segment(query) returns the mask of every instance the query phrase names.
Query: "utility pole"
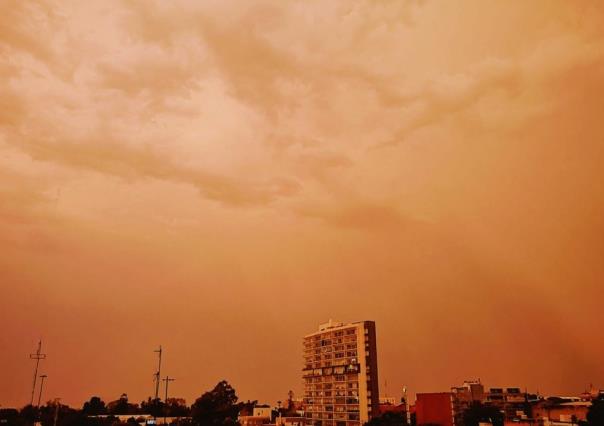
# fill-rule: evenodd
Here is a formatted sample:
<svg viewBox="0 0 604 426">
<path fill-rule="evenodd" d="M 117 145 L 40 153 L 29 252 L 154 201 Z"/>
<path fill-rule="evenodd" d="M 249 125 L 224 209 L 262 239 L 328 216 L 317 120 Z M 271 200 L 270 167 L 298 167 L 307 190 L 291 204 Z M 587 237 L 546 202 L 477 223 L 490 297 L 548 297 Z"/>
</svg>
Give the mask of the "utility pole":
<svg viewBox="0 0 604 426">
<path fill-rule="evenodd" d="M 411 417 L 410 402 L 408 398 L 407 388 L 405 385 L 403 388 L 403 393 L 406 405 L 406 409 L 407 425 L 411 426 Z"/>
<path fill-rule="evenodd" d="M 165 400 L 164 405 L 165 403 L 164 410 L 164 424 L 166 424 L 167 413 L 168 405 L 168 388 L 169 382 L 174 381 L 175 379 L 168 376 L 165 377 L 167 378 L 163 379 L 162 379 L 165 383 Z"/>
<path fill-rule="evenodd" d="M 58 416 L 60 405 L 60 398 L 56 398 L 54 401 L 55 407 L 54 420 L 53 425 L 56 426 L 57 426 Z"/>
<path fill-rule="evenodd" d="M 46 358 L 46 354 L 42 354 L 42 342 L 40 339 L 36 353 L 29 355 L 30 359 L 36 360 L 33 381 L 31 396 L 30 405 L 34 406 L 33 405 L 35 391 L 38 374 L 39 361 Z"/>
<path fill-rule="evenodd" d="M 157 371 L 155 375 L 155 400 L 158 400 L 159 396 L 159 390 L 161 374 L 162 350 L 162 346 L 160 345 L 158 350 L 153 351 L 158 354 L 158 367 Z"/>
<path fill-rule="evenodd" d="M 38 409 L 40 406 L 43 389 L 44 383 L 44 381 L 47 377 L 48 376 L 44 374 L 39 376 L 41 378 L 41 382 L 37 407 Z"/>
</svg>

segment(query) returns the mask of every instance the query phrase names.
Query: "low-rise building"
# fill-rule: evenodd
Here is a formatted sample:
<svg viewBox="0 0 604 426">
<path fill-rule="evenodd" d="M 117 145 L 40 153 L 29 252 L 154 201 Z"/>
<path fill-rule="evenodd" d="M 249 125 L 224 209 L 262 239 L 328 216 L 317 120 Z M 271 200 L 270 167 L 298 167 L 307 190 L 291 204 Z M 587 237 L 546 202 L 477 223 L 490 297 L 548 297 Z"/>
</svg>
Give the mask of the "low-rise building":
<svg viewBox="0 0 604 426">
<path fill-rule="evenodd" d="M 304 417 L 298 416 L 299 417 L 287 416 L 280 416 L 275 419 L 275 426 L 303 426 L 305 425 L 305 421 Z"/>
<path fill-rule="evenodd" d="M 532 417 L 539 421 L 560 422 L 572 423 L 573 422 L 585 421 L 589 409 L 592 404 L 591 401 L 584 401 L 578 400 L 568 401 L 567 399 L 559 398 L 549 398 L 532 405 Z"/>
<path fill-rule="evenodd" d="M 507 388 L 490 388 L 486 395 L 486 404 L 492 406 L 496 407 L 503 412 L 506 420 L 526 419 L 529 413 L 528 400 L 527 394 L 516 387 L 509 387 Z"/>
<path fill-rule="evenodd" d="M 253 408 L 253 411 L 252 416 L 255 417 L 268 417 L 270 420 L 272 413 L 272 408 L 268 405 L 258 405 Z"/>
<path fill-rule="evenodd" d="M 479 378 L 478 380 L 467 380 L 463 382 L 462 386 L 452 387 L 451 391 L 453 408 L 455 423 L 459 425 L 463 424 L 463 413 L 473 404 L 478 403 L 483 404 L 486 400 L 486 396 L 484 388 Z"/>
<path fill-rule="evenodd" d="M 239 422 L 241 426 L 260 426 L 267 425 L 271 423 L 271 419 L 270 416 L 239 416 Z"/>
<path fill-rule="evenodd" d="M 387 402 L 383 403 L 380 403 L 379 408 L 379 415 L 382 415 L 386 413 L 398 413 L 404 415 L 402 416 L 406 416 L 406 405 L 407 404 L 403 403 L 398 404 Z"/>
<path fill-rule="evenodd" d="M 415 409 L 417 426 L 429 425 L 448 426 L 452 426 L 455 424 L 454 419 L 453 402 L 452 393 L 448 392 L 442 392 L 440 393 L 418 393 L 416 398 Z"/>
</svg>

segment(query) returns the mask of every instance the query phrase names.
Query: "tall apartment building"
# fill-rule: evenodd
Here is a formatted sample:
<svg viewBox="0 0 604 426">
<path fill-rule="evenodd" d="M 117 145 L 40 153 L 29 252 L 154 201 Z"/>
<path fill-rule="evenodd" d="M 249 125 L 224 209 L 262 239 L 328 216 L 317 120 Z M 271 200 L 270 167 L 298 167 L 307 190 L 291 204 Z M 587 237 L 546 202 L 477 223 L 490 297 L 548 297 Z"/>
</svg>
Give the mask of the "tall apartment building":
<svg viewBox="0 0 604 426">
<path fill-rule="evenodd" d="M 318 426 L 360 426 L 379 414 L 379 399 L 376 336 L 375 324 L 372 320 L 345 324 L 330 321 L 319 326 L 319 330 L 304 337 L 304 366 L 303 370 L 305 419 L 307 425 Z"/>
</svg>

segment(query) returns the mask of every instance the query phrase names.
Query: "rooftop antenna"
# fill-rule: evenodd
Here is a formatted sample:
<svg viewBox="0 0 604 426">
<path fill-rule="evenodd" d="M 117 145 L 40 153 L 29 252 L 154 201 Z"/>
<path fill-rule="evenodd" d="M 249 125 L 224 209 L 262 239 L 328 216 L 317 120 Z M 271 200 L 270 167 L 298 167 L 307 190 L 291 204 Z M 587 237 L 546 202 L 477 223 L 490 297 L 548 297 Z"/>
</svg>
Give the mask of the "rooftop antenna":
<svg viewBox="0 0 604 426">
<path fill-rule="evenodd" d="M 155 374 L 155 399 L 156 401 L 159 397 L 159 391 L 161 372 L 162 350 L 162 346 L 160 345 L 158 350 L 153 351 L 158 354 L 158 368 L 156 373 Z"/>
<path fill-rule="evenodd" d="M 168 388 L 169 382 L 174 381 L 175 381 L 175 379 L 168 376 L 161 380 L 165 382 L 165 393 L 164 412 L 164 424 L 167 424 L 166 421 L 168 406 Z"/>
<path fill-rule="evenodd" d="M 44 381 L 47 377 L 48 376 L 44 374 L 39 376 L 41 378 L 41 382 L 39 394 L 37 406 L 38 409 L 40 406 L 42 395 L 44 383 Z"/>
<path fill-rule="evenodd" d="M 42 342 L 43 341 L 39 340 L 37 349 L 36 353 L 29 355 L 30 359 L 36 360 L 33 381 L 31 396 L 30 405 L 34 406 L 33 405 L 34 397 L 38 375 L 39 361 L 46 358 L 46 354 L 42 354 Z"/>
</svg>

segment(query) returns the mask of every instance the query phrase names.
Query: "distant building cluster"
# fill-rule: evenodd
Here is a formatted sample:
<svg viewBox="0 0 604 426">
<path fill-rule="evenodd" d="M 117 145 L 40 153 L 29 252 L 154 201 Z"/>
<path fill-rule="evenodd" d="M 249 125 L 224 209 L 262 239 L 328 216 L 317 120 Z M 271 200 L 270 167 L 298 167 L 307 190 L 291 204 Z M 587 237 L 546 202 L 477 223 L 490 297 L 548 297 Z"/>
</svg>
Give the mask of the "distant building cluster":
<svg viewBox="0 0 604 426">
<path fill-rule="evenodd" d="M 438 425 L 445 426 L 462 425 L 470 423 L 468 416 L 473 416 L 477 412 L 499 414 L 504 425 L 542 425 L 546 426 L 577 425 L 582 424 L 587 421 L 587 413 L 594 400 L 604 399 L 604 391 L 592 389 L 583 393 L 579 396 L 555 396 L 545 397 L 523 391 L 518 387 L 500 388 L 490 388 L 486 389 L 480 380 L 464 382 L 462 386 L 451 388 L 451 392 L 425 393 L 417 393 L 415 405 L 411 407 L 415 414 L 417 426 Z M 491 424 L 487 421 L 481 420 L 480 424 Z"/>
<path fill-rule="evenodd" d="M 376 333 L 376 327 L 374 321 L 365 321 L 348 323 L 330 321 L 303 337 L 303 360 L 302 377 L 304 389 L 303 398 L 295 401 L 295 412 L 290 411 L 289 415 L 275 418 L 273 410 L 261 407 L 255 408 L 252 414 L 240 417 L 241 426 L 361 426 L 367 423 L 386 426 L 396 425 L 437 426 L 497 425 L 510 426 L 567 426 L 587 424 L 587 415 L 593 400 L 604 399 L 604 392 L 592 389 L 576 397 L 560 396 L 546 397 L 529 393 L 519 387 L 487 387 L 479 380 L 469 380 L 444 392 L 416 393 L 415 402 L 408 401 L 406 393 L 399 402 L 395 397 L 381 396 L 379 390 Z"/>
<path fill-rule="evenodd" d="M 398 403 L 394 397 L 379 397 L 376 332 L 375 322 L 370 321 L 348 323 L 330 322 L 320 325 L 319 330 L 305 336 L 303 340 L 303 372 L 304 396 L 300 413 L 304 418 L 304 426 L 359 426 L 388 414 L 398 416 L 399 421 L 418 426 L 452 426 L 501 424 L 506 425 L 538 425 L 549 426 L 586 424 L 588 411 L 594 400 L 604 399 L 604 392 L 591 389 L 576 397 L 556 396 L 545 397 L 529 393 L 518 387 L 487 388 L 478 380 L 466 381 L 460 386 L 456 386 L 445 392 L 418 393 L 414 404 L 406 400 L 406 394 Z M 386 425 L 393 422 L 392 417 L 382 423 Z"/>
</svg>

